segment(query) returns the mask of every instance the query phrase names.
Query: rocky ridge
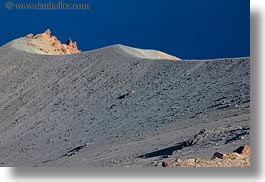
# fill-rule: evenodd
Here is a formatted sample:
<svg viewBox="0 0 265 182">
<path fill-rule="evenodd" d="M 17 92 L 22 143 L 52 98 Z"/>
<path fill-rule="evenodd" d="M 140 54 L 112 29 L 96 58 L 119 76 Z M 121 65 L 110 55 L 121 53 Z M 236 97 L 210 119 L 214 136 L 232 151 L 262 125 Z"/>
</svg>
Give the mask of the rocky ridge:
<svg viewBox="0 0 265 182">
<path fill-rule="evenodd" d="M 70 38 L 66 43 L 67 44 L 62 44 L 60 40 L 55 36 L 52 36 L 51 33 L 50 29 L 48 29 L 44 32 L 36 35 L 30 34 L 26 35 L 26 36 L 16 40 L 12 42 L 12 46 L 20 50 L 33 53 L 51 55 L 64 55 L 80 53 L 80 50 L 78 49 L 77 42 L 73 42 Z"/>
<path fill-rule="evenodd" d="M 63 55 L 76 54 L 82 52 L 78 49 L 77 42 L 73 41 L 70 39 L 67 40 L 66 44 L 62 44 L 60 40 L 55 36 L 51 35 L 50 29 L 48 29 L 44 32 L 39 34 L 33 35 L 34 34 L 29 34 L 21 38 L 16 39 L 1 47 L 9 47 L 14 48 L 21 51 L 30 53 L 46 55 Z M 121 44 L 112 45 L 107 47 L 98 49 L 98 51 L 103 50 L 110 50 L 114 49 L 118 51 L 118 55 L 122 54 L 128 56 L 133 57 L 137 59 L 141 59 L 162 60 L 162 59 L 167 60 L 180 61 L 181 59 L 174 56 L 157 50 L 147 49 L 142 49 L 126 46 Z"/>
</svg>

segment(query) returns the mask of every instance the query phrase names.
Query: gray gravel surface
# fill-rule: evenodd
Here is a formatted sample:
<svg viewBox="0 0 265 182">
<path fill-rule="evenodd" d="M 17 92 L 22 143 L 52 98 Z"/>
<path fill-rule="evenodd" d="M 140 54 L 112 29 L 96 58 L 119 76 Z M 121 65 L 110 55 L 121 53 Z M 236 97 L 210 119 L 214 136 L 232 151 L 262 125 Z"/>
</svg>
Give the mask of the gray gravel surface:
<svg viewBox="0 0 265 182">
<path fill-rule="evenodd" d="M 250 143 L 250 58 L 244 58 L 194 61 L 158 60 L 141 59 L 127 54 L 122 45 L 118 45 L 73 55 L 61 56 L 52 56 L 32 54 L 13 49 L 8 46 L 1 46 L 0 51 L 0 166 L 32 167 L 47 166 L 63 167 L 67 166 L 76 167 L 94 166 L 101 167 L 160 167 L 163 159 L 168 158 L 205 157 L 210 158 L 215 151 L 230 152 L 239 146 Z"/>
</svg>

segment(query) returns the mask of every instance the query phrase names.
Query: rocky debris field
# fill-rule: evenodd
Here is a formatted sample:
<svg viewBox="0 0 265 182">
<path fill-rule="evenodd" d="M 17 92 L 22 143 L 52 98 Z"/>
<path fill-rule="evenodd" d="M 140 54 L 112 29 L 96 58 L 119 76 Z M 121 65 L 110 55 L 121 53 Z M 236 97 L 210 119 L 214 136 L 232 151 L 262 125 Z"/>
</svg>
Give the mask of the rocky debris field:
<svg viewBox="0 0 265 182">
<path fill-rule="evenodd" d="M 165 160 L 162 164 L 163 167 L 250 167 L 250 147 L 251 146 L 247 145 L 246 146 L 242 146 L 237 149 L 231 153 L 225 154 L 218 152 L 214 153 L 212 159 L 191 158 L 182 160 L 181 159 L 171 160 Z"/>
<path fill-rule="evenodd" d="M 136 55 L 140 52 L 120 44 L 96 50 L 62 56 L 56 56 L 33 54 L 19 50 L 8 44 L 0 48 L 0 166 L 29 167 L 85 167 L 89 166 L 98 167 L 162 167 L 163 161 L 168 160 L 195 158 L 207 158 L 217 151 L 228 153 L 238 147 L 250 144 L 250 58 L 245 58 L 193 61 L 189 60 L 152 59 L 153 54 L 148 51 L 148 58 Z"/>
</svg>

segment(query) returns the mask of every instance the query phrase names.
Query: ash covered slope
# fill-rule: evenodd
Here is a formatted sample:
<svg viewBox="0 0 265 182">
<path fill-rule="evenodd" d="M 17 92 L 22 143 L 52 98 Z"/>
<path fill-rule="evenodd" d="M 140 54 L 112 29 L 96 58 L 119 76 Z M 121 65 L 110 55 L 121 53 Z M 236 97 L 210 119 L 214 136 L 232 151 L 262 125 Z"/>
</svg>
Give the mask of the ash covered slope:
<svg viewBox="0 0 265 182">
<path fill-rule="evenodd" d="M 179 61 L 143 59 L 127 52 L 123 46 L 113 46 L 93 51 L 64 56 L 53 56 L 30 54 L 5 46 L 0 48 L 0 160 L 1 166 L 145 166 L 160 165 L 162 156 L 177 155 L 171 152 L 172 148 L 178 150 L 178 143 L 190 139 L 203 128 L 207 128 L 208 134 L 204 136 L 193 146 L 182 148 L 178 151 L 177 156 L 200 156 L 212 154 L 218 148 L 226 151 L 230 151 L 240 144 L 249 144 L 248 132 L 250 123 L 249 113 L 250 91 L 250 66 L 248 58 L 232 59 L 209 61 Z"/>
</svg>

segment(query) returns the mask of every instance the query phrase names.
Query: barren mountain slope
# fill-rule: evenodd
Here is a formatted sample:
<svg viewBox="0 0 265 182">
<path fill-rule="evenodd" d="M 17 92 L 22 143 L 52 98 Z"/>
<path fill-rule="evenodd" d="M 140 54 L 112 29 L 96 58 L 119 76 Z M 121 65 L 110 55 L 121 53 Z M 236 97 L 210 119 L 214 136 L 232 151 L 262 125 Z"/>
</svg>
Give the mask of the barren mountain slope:
<svg viewBox="0 0 265 182">
<path fill-rule="evenodd" d="M 119 45 L 82 53 L 63 56 L 55 56 L 31 54 L 6 46 L 0 47 L 0 160 L 1 166 L 161 166 L 164 157 L 207 157 L 217 150 L 230 151 L 240 145 L 249 144 L 250 116 L 250 58 L 227 59 L 203 61 L 185 61 L 144 59 L 128 52 L 126 47 Z M 200 138 L 189 145 L 183 147 L 183 142 L 195 138 Z M 197 135 L 203 128 L 207 128 L 207 133 Z"/>
</svg>

